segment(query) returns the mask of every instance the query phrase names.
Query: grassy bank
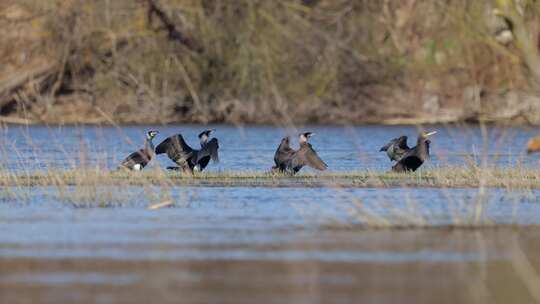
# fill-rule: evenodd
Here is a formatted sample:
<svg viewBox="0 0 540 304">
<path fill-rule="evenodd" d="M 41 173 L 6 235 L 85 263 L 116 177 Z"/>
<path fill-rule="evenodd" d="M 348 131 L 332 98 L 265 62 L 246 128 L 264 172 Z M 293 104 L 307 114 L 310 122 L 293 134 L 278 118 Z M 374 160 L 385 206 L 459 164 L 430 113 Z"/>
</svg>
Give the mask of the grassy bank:
<svg viewBox="0 0 540 304">
<path fill-rule="evenodd" d="M 469 188 L 492 187 L 511 189 L 540 189 L 540 171 L 532 169 L 498 168 L 445 167 L 443 168 L 432 168 L 412 173 L 399 173 L 370 171 L 354 172 L 339 172 L 319 174 L 303 173 L 293 176 L 260 171 L 218 172 L 210 172 L 192 175 L 159 170 L 150 170 L 143 172 L 115 172 L 100 170 L 82 170 L 20 172 L 0 171 L 0 186 L 7 187 L 60 186 L 124 186 L 128 185 L 137 186 L 151 185 L 160 186 L 203 186 L 208 187 L 215 186 L 238 187 L 299 187 L 372 188 L 412 187 L 455 188 Z"/>
<path fill-rule="evenodd" d="M 287 124 L 296 123 L 430 123 L 466 120 L 516 120 L 537 123 L 540 111 L 536 97 L 530 92 L 526 59 L 515 42 L 500 43 L 495 33 L 505 29 L 492 11 L 498 1 L 413 1 L 288 0 L 282 1 L 122 0 L 85 1 L 81 0 L 7 0 L 0 4 L 0 94 L 0 120 L 11 122 L 88 123 L 132 123 L 207 122 Z M 531 1 L 519 1 L 531 15 L 525 16 L 525 25 L 533 23 L 537 5 Z"/>
</svg>

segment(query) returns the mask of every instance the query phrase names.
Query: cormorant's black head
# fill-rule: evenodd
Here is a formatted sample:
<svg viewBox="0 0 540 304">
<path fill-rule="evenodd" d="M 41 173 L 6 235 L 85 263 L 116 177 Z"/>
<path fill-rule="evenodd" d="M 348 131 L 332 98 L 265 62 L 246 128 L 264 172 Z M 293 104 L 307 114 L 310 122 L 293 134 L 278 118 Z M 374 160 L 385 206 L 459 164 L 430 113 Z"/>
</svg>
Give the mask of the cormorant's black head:
<svg viewBox="0 0 540 304">
<path fill-rule="evenodd" d="M 215 131 L 215 129 L 209 129 L 211 130 L 206 130 L 200 133 L 198 136 L 200 140 L 201 145 L 203 145 L 207 143 L 211 134 L 211 133 Z"/>
<path fill-rule="evenodd" d="M 211 133 L 215 131 L 215 129 L 208 129 L 210 130 L 206 130 L 200 133 L 198 136 L 200 139 L 206 138 L 210 137 Z"/>
<path fill-rule="evenodd" d="M 147 132 L 147 138 L 149 139 L 153 139 L 159 132 L 156 130 L 151 130 Z"/>
<path fill-rule="evenodd" d="M 314 134 L 315 136 L 315 133 L 309 132 L 304 132 L 306 133 L 302 133 L 299 135 L 299 139 L 300 143 L 302 143 L 307 142 Z"/>
</svg>

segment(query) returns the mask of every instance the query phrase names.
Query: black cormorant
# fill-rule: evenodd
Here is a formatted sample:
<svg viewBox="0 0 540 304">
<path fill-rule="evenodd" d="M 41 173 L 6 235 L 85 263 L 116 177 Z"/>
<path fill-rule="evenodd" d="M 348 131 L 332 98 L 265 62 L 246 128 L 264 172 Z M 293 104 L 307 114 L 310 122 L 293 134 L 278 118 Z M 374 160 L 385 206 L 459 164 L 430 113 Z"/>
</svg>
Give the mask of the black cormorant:
<svg viewBox="0 0 540 304">
<path fill-rule="evenodd" d="M 417 140 L 417 145 L 406 152 L 397 162 L 392 168 L 393 171 L 399 172 L 412 171 L 416 171 L 424 162 L 429 156 L 429 146 L 431 142 L 428 138 L 431 135 L 436 134 L 436 131 L 427 133 L 425 132 L 421 132 Z"/>
<path fill-rule="evenodd" d="M 155 130 L 151 130 L 147 132 L 145 141 L 144 148 L 132 153 L 125 159 L 122 162 L 118 168 L 121 169 L 126 169 L 140 171 L 149 163 L 152 158 L 154 154 L 154 146 L 152 141 L 154 137 L 159 133 Z"/>
<path fill-rule="evenodd" d="M 391 141 L 380 149 L 379 152 L 385 151 L 391 161 L 397 161 L 410 150 L 410 148 L 407 144 L 407 136 L 400 136 L 400 137 L 392 139 Z"/>
<path fill-rule="evenodd" d="M 327 164 L 323 161 L 321 159 L 308 141 L 315 133 L 307 132 L 299 135 L 300 148 L 296 151 L 290 147 L 290 142 L 289 137 L 283 138 L 274 156 L 275 165 L 271 169 L 291 174 L 295 174 L 304 166 L 308 166 L 318 170 L 324 170 L 328 168 Z"/>
<path fill-rule="evenodd" d="M 185 141 L 181 134 L 177 134 L 167 138 L 157 146 L 155 150 L 156 154 L 161 154 L 166 153 L 170 159 L 177 163 L 179 167 L 168 167 L 168 169 L 175 170 L 181 170 L 185 172 L 202 171 L 205 169 L 211 159 L 215 162 L 219 161 L 218 151 L 219 147 L 217 138 L 208 139 L 214 130 L 207 130 L 200 133 L 198 136 L 200 140 L 201 149 L 197 150 L 190 147 Z"/>
</svg>

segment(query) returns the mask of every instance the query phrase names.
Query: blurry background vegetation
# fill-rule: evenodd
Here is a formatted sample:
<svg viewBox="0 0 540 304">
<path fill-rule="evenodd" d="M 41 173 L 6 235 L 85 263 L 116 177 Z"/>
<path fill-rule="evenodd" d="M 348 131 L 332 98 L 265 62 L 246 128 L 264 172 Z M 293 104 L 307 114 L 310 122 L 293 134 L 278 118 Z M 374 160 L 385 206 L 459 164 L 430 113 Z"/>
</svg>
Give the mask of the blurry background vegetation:
<svg viewBox="0 0 540 304">
<path fill-rule="evenodd" d="M 538 54 L 538 37 L 540 4 L 535 0 L 281 0 L 277 1 L 255 0 L 1 0 L 0 5 L 0 116 L 4 121 L 71 123 L 78 122 L 159 123 L 182 122 L 272 123 L 277 124 L 308 123 L 418 123 L 464 121 L 496 121 L 540 124 L 540 58 Z"/>
</svg>

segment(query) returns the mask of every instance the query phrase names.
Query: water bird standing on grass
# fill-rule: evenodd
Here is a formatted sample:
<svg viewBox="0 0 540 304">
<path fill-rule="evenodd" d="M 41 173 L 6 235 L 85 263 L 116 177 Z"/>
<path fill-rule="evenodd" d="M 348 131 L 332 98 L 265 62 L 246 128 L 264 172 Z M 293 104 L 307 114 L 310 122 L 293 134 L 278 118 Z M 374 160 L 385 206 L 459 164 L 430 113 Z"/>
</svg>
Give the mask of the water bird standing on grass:
<svg viewBox="0 0 540 304">
<path fill-rule="evenodd" d="M 150 161 L 154 154 L 154 146 L 152 141 L 154 137 L 159 133 L 155 130 L 151 130 L 147 132 L 147 133 L 144 145 L 144 148 L 130 154 L 127 158 L 123 160 L 118 169 L 126 169 L 138 171 L 142 170 Z"/>
<path fill-rule="evenodd" d="M 397 162 L 392 168 L 392 171 L 398 172 L 415 171 L 420 167 L 429 156 L 429 146 L 431 142 L 428 137 L 438 132 L 434 131 L 432 132 L 421 132 L 417 140 L 417 145 L 406 152 Z"/>
<path fill-rule="evenodd" d="M 307 132 L 300 134 L 299 138 L 300 146 L 299 150 L 295 150 L 290 147 L 290 141 L 289 137 L 283 138 L 275 153 L 274 160 L 276 165 L 271 168 L 274 170 L 291 174 L 295 174 L 304 166 L 308 166 L 321 171 L 327 169 L 327 164 L 321 159 L 308 141 L 315 133 Z"/>
<path fill-rule="evenodd" d="M 155 150 L 156 154 L 161 154 L 166 153 L 170 159 L 176 163 L 180 167 L 167 167 L 171 170 L 179 170 L 186 172 L 192 173 L 195 171 L 202 171 L 206 168 L 211 158 L 215 163 L 219 162 L 218 150 L 219 146 L 217 138 L 213 138 L 209 140 L 211 133 L 216 130 L 205 130 L 198 135 L 200 141 L 201 149 L 197 150 L 190 147 L 185 141 L 181 134 L 177 134 L 167 138 L 157 146 Z"/>
<path fill-rule="evenodd" d="M 391 161 L 399 161 L 410 149 L 410 148 L 407 144 L 407 136 L 400 136 L 400 137 L 392 139 L 391 141 L 380 149 L 379 152 L 385 151 Z"/>
</svg>

